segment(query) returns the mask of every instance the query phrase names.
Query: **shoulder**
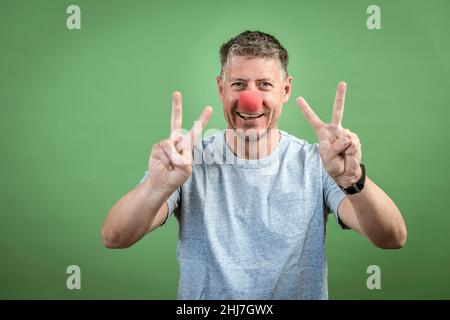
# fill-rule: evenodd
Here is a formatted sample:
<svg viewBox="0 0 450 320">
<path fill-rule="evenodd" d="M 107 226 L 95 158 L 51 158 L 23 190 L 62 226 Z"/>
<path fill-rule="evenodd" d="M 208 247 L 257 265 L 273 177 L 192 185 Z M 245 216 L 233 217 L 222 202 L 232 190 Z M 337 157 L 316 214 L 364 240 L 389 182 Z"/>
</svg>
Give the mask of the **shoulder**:
<svg viewBox="0 0 450 320">
<path fill-rule="evenodd" d="M 296 169 L 311 176 L 317 177 L 319 179 L 323 179 L 325 171 L 322 160 L 320 156 L 319 147 L 319 143 L 310 143 L 307 141 L 297 137 L 285 132 L 281 132 L 286 136 L 288 143 L 284 157 L 285 159 L 284 164 L 293 170 Z"/>
<path fill-rule="evenodd" d="M 319 155 L 319 151 L 318 144 L 316 143 L 310 143 L 307 141 L 297 137 L 287 132 L 283 131 L 280 130 L 281 133 L 287 141 L 288 142 L 287 147 L 288 152 L 293 152 L 300 153 L 306 155 Z"/>
</svg>

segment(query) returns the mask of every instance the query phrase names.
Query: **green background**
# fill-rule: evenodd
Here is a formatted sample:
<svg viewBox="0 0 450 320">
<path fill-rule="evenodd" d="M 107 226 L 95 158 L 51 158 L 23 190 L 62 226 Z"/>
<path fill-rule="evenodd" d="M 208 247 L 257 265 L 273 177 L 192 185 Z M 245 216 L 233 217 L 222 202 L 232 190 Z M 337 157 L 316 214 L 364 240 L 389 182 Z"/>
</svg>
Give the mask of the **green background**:
<svg viewBox="0 0 450 320">
<path fill-rule="evenodd" d="M 279 38 L 291 55 L 289 73 L 294 77 L 292 98 L 284 108 L 279 128 L 315 143 L 314 132 L 295 105 L 295 97 L 302 94 L 323 120 L 330 120 L 335 87 L 341 79 L 349 84 L 343 125 L 360 135 L 368 175 L 392 197 L 402 211 L 408 227 L 408 241 L 403 250 L 379 250 L 355 232 L 341 231 L 334 220 L 328 222 L 329 291 L 331 299 L 375 299 L 450 298 L 450 216 L 445 212 L 449 193 L 448 180 L 450 92 L 450 1 L 145 1 L 34 1 L 0 0 L 0 140 L 1 146 L 0 299 L 59 299 L 175 299 L 177 294 L 178 268 L 175 252 L 179 228 L 174 218 L 127 250 L 110 250 L 103 247 L 100 235 L 101 225 L 111 205 L 139 182 L 145 172 L 151 145 L 168 136 L 171 91 L 181 90 L 184 100 L 184 127 L 189 128 L 207 103 L 216 108 L 208 128 L 226 128 L 215 83 L 219 68 L 218 46 L 233 36 L 247 29 L 269 32 Z M 368 30 L 366 9 L 371 3 L 381 6 L 382 30 Z M 68 31 L 66 9 L 72 3 L 81 7 L 81 30 Z M 66 268 L 73 263 L 81 268 L 81 290 L 68 290 Z M 366 268 L 373 264 L 381 267 L 381 290 L 368 290 Z"/>
</svg>

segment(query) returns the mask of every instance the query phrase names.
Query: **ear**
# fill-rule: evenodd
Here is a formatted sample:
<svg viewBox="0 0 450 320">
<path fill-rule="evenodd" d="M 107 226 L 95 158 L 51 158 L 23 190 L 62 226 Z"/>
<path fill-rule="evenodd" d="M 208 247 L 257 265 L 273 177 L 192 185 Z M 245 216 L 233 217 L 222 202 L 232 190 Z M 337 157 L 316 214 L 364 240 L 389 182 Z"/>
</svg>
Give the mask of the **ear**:
<svg viewBox="0 0 450 320">
<path fill-rule="evenodd" d="M 218 90 L 220 101 L 223 102 L 223 81 L 221 76 L 220 75 L 216 78 Z"/>
<path fill-rule="evenodd" d="M 284 81 L 283 88 L 283 103 L 287 103 L 289 99 L 291 94 L 292 82 L 293 78 L 292 76 L 288 76 Z"/>
</svg>

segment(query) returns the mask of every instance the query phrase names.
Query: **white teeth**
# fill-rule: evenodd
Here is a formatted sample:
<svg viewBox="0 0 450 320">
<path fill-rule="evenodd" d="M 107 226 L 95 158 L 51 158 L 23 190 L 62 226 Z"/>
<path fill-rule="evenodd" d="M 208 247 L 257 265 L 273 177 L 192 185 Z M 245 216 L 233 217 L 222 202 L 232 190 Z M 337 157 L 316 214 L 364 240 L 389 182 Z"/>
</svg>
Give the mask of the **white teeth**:
<svg viewBox="0 0 450 320">
<path fill-rule="evenodd" d="M 262 115 L 263 114 L 250 114 L 241 112 L 237 112 L 243 117 L 248 118 L 256 118 Z"/>
</svg>

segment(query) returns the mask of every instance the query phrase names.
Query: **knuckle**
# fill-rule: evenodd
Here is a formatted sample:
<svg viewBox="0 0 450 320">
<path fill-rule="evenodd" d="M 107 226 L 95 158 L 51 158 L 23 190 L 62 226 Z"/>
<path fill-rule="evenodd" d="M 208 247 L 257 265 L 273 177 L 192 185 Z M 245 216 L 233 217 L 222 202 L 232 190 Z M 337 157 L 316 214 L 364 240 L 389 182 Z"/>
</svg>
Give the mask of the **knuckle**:
<svg viewBox="0 0 450 320">
<path fill-rule="evenodd" d="M 152 154 L 154 152 L 156 152 L 160 149 L 160 145 L 157 143 L 158 144 L 153 144 L 151 150 Z"/>
<path fill-rule="evenodd" d="M 175 148 L 176 151 L 179 152 L 183 151 L 184 147 L 183 144 L 180 143 L 176 145 Z"/>
<path fill-rule="evenodd" d="M 170 146 L 172 143 L 170 139 L 163 139 L 165 140 L 161 140 L 159 144 L 163 147 L 165 148 L 170 147 Z"/>
</svg>

